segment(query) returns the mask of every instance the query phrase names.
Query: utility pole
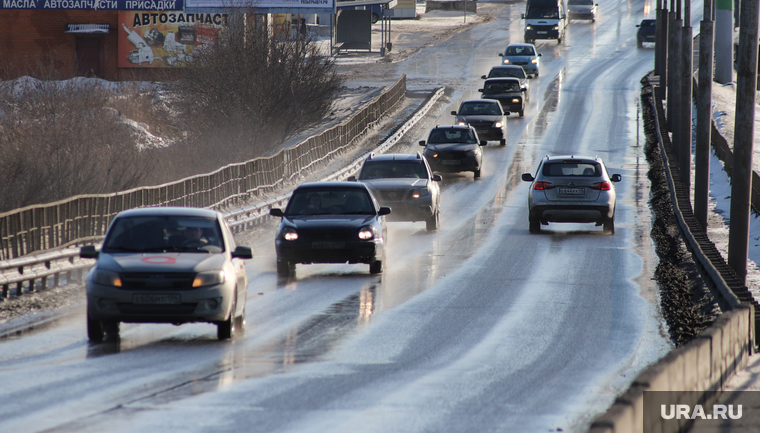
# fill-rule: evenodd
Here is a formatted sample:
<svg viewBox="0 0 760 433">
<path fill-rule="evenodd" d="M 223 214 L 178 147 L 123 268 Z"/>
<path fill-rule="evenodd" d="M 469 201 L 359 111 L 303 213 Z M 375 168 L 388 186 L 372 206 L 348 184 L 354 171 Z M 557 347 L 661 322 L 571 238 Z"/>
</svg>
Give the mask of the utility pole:
<svg viewBox="0 0 760 433">
<path fill-rule="evenodd" d="M 758 0 L 744 0 L 740 6 L 740 32 L 737 74 L 735 133 L 731 189 L 728 258 L 728 263 L 745 286 L 746 284 L 751 196 L 752 165 L 757 77 L 758 37 Z"/>
<path fill-rule="evenodd" d="M 680 90 L 680 114 L 678 124 L 680 131 L 678 144 L 680 148 L 678 155 L 680 170 L 680 179 L 685 188 L 689 190 L 691 186 L 691 172 L 693 109 L 693 38 L 690 13 L 691 0 L 684 0 L 683 21 L 680 52 L 681 57 Z"/>
<path fill-rule="evenodd" d="M 667 0 L 658 0 L 658 7 L 656 21 L 656 33 L 655 58 L 655 75 L 658 75 L 660 79 L 659 81 L 660 95 L 654 95 L 661 100 L 665 98 L 665 90 L 667 87 L 667 82 L 668 72 L 667 68 L 668 62 L 668 29 L 669 15 L 667 5 Z"/>
<path fill-rule="evenodd" d="M 703 19 L 700 24 L 698 89 L 697 98 L 696 138 L 695 159 L 694 200 L 694 214 L 703 231 L 706 232 L 708 225 L 707 221 L 709 209 L 709 183 L 711 146 L 711 126 L 712 118 L 711 111 L 713 70 L 714 24 L 712 20 L 712 0 L 704 0 L 704 6 Z"/>
<path fill-rule="evenodd" d="M 715 27 L 715 81 L 722 84 L 727 84 L 733 82 L 733 34 L 734 30 L 733 9 L 733 0 L 716 0 Z"/>
<path fill-rule="evenodd" d="M 668 27 L 667 50 L 668 54 L 667 61 L 667 87 L 665 87 L 666 93 L 666 110 L 667 114 L 666 119 L 666 125 L 669 131 L 673 131 L 672 127 L 674 114 L 673 110 L 675 106 L 673 94 L 673 87 L 672 85 L 675 81 L 674 76 L 676 72 L 676 64 L 677 54 L 674 35 L 676 33 L 675 28 L 676 17 L 675 6 L 675 0 L 670 0 L 670 9 L 668 15 Z"/>
</svg>

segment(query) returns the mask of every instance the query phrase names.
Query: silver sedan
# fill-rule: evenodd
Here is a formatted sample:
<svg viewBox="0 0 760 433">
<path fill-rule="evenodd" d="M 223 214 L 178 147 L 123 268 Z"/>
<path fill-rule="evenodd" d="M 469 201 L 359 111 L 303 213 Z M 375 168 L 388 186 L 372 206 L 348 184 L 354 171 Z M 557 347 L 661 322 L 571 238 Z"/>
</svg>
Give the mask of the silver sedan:
<svg viewBox="0 0 760 433">
<path fill-rule="evenodd" d="M 618 174 L 609 175 L 603 161 L 597 157 L 565 156 L 547 156 L 540 162 L 535 177 L 529 173 L 522 174 L 522 180 L 532 183 L 528 194 L 529 216 L 529 228 L 531 233 L 538 233 L 542 224 L 566 222 L 596 223 L 597 227 L 602 224 L 604 233 L 614 234 L 614 223 L 616 195 L 613 183 L 621 181 L 622 177 Z"/>
</svg>

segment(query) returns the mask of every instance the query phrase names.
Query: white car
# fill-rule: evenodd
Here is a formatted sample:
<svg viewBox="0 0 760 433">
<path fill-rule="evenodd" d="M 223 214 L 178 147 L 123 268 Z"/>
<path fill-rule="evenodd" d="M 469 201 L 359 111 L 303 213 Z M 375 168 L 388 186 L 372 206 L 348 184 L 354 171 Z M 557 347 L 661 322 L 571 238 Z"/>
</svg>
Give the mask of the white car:
<svg viewBox="0 0 760 433">
<path fill-rule="evenodd" d="M 100 251 L 92 245 L 81 247 L 80 257 L 98 259 L 86 278 L 87 316 L 87 332 L 90 341 L 99 342 L 106 337 L 118 337 L 120 322 L 181 324 L 191 322 L 207 322 L 217 325 L 217 336 L 220 340 L 232 338 L 236 329 L 245 325 L 245 306 L 248 280 L 242 259 L 252 259 L 251 248 L 236 245 L 231 231 L 221 212 L 206 209 L 175 207 L 160 207 L 129 210 L 119 213 L 110 224 Z"/>
</svg>

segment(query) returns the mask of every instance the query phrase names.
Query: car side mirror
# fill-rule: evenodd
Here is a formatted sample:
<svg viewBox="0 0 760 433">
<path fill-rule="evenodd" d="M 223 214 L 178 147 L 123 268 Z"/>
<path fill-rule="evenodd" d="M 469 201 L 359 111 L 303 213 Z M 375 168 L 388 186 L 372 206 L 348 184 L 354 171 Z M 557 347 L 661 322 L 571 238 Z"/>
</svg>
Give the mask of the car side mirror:
<svg viewBox="0 0 760 433">
<path fill-rule="evenodd" d="M 538 53 L 537 56 L 540 57 L 543 55 L 540 53 Z"/>
<path fill-rule="evenodd" d="M 500 56 L 498 57 L 503 57 L 504 54 L 502 53 L 497 54 Z"/>
<path fill-rule="evenodd" d="M 640 25 L 635 25 L 635 27 L 640 27 Z"/>
<path fill-rule="evenodd" d="M 478 89 L 479 92 L 484 92 L 484 89 Z"/>
<path fill-rule="evenodd" d="M 248 259 L 252 259 L 253 257 L 252 249 L 249 247 L 241 246 L 237 246 L 233 252 L 232 253 L 232 258 Z"/>
<path fill-rule="evenodd" d="M 380 216 L 387 215 L 391 213 L 391 208 L 386 206 L 382 206 L 378 211 L 378 215 Z"/>
<path fill-rule="evenodd" d="M 486 79 L 487 78 L 486 75 L 482 75 L 481 78 L 482 79 Z"/>
<path fill-rule="evenodd" d="M 620 182 L 622 180 L 622 176 L 619 174 L 614 174 L 611 176 L 611 180 L 614 182 Z"/>
<path fill-rule="evenodd" d="M 272 208 L 271 210 L 270 208 L 269 214 L 272 216 L 279 217 L 283 217 L 283 215 L 284 215 L 282 210 L 278 208 Z"/>
<path fill-rule="evenodd" d="M 80 248 L 80 258 L 91 259 L 97 259 L 99 254 L 94 245 L 87 245 Z"/>
<path fill-rule="evenodd" d="M 521 19 L 525 19 L 525 15 L 523 12 L 521 15 Z"/>
<path fill-rule="evenodd" d="M 455 115 L 457 115 L 457 111 L 451 111 L 451 115 L 457 116 Z"/>
<path fill-rule="evenodd" d="M 531 182 L 535 180 L 533 176 L 529 173 L 523 173 L 522 176 L 522 180 L 527 182 Z"/>
<path fill-rule="evenodd" d="M 432 181 L 438 182 L 442 181 L 442 176 L 438 174 L 434 174 L 432 177 Z"/>
<path fill-rule="evenodd" d="M 356 176 L 349 176 L 347 180 L 348 181 L 356 181 Z"/>
<path fill-rule="evenodd" d="M 528 90 L 527 87 L 522 87 L 521 90 L 523 91 L 527 91 Z"/>
<path fill-rule="evenodd" d="M 425 146 L 426 144 L 425 140 L 421 140 L 420 142 L 419 140 L 419 145 L 421 146 Z"/>
<path fill-rule="evenodd" d="M 485 146 L 487 145 L 487 141 L 485 140 L 481 140 L 479 144 L 481 146 Z"/>
</svg>

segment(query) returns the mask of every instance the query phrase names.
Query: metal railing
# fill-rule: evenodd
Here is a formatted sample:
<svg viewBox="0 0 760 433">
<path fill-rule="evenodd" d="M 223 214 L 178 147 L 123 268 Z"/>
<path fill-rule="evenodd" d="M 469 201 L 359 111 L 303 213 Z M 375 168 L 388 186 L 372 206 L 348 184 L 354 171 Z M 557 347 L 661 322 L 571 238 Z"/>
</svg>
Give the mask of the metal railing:
<svg viewBox="0 0 760 433">
<path fill-rule="evenodd" d="M 143 207 L 162 206 L 187 206 L 218 209 L 226 209 L 243 201 L 271 196 L 295 179 L 303 171 L 325 165 L 343 154 L 387 112 L 404 97 L 406 90 L 405 74 L 393 85 L 384 90 L 381 95 L 344 122 L 307 139 L 291 148 L 282 150 L 273 156 L 225 166 L 212 173 L 196 176 L 157 186 L 139 188 L 110 194 L 80 195 L 53 203 L 30 206 L 0 214 L 0 260 L 7 260 L 35 253 L 54 250 L 86 242 L 91 243 L 101 238 L 114 216 L 124 210 Z"/>
</svg>

